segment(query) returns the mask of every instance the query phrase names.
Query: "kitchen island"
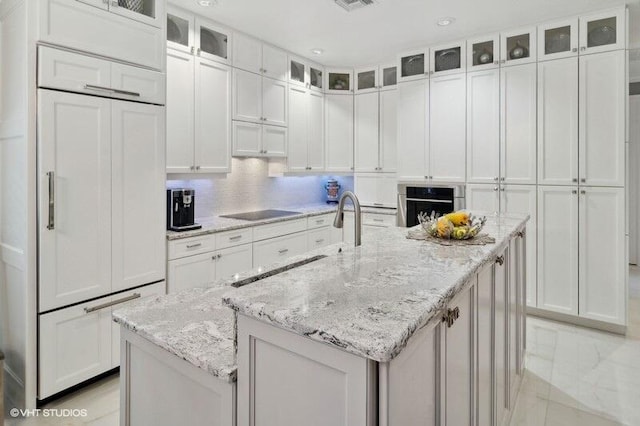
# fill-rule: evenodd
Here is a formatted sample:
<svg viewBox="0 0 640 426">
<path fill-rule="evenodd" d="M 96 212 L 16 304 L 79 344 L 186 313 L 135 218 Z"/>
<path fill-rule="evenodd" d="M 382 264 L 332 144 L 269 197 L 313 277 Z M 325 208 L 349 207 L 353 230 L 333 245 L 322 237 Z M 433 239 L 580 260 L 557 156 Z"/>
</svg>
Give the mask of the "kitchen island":
<svg viewBox="0 0 640 426">
<path fill-rule="evenodd" d="M 131 355 L 139 337 L 200 370 L 202 375 L 215 376 L 217 357 L 206 357 L 208 337 L 220 331 L 213 320 L 206 320 L 207 309 L 226 309 L 219 301 L 235 310 L 235 327 L 224 336 L 237 344 L 237 372 L 216 379 L 231 384 L 229 390 L 237 404 L 236 415 L 227 423 L 218 423 L 211 417 L 192 424 L 285 425 L 345 425 L 502 424 L 507 421 L 514 404 L 522 372 L 524 355 L 525 216 L 490 217 L 484 230 L 496 240 L 495 245 L 451 247 L 406 238 L 407 229 L 393 228 L 378 232 L 356 249 L 338 244 L 321 249 L 327 257 L 236 289 L 231 281 L 220 283 L 220 288 L 183 295 L 182 307 L 196 302 L 198 322 L 186 317 L 196 314 L 188 309 L 180 311 L 182 326 L 173 327 L 173 332 L 163 333 L 160 320 L 146 313 L 164 309 L 165 321 L 174 316 L 166 298 L 157 298 L 115 315 L 123 327 L 123 412 L 135 411 L 135 401 L 127 399 L 128 388 L 141 387 L 129 378 L 127 369 L 136 362 Z M 208 359 L 210 364 L 198 365 L 198 359 Z M 202 356 L 189 356 L 190 347 Z"/>
</svg>

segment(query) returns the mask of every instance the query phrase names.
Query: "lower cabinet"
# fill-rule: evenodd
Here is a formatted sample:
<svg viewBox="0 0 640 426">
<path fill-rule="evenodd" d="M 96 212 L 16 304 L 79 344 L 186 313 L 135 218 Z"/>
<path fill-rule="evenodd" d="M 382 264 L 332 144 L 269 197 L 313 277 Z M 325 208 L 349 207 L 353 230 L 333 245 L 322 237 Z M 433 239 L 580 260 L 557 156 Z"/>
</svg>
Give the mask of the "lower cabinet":
<svg viewBox="0 0 640 426">
<path fill-rule="evenodd" d="M 253 246 L 254 266 L 265 266 L 284 259 L 301 254 L 307 251 L 307 232 L 298 233 L 257 242 Z"/>
<path fill-rule="evenodd" d="M 39 315 L 39 399 L 47 398 L 59 392 L 118 366 L 120 359 L 119 331 L 111 317 L 112 311 L 121 307 L 127 302 L 143 297 L 165 293 L 165 281 L 145 286 L 74 306 Z"/>
<path fill-rule="evenodd" d="M 397 203 L 398 192 L 397 185 L 397 180 L 395 174 L 383 173 L 359 173 L 354 176 L 354 189 L 362 206 L 397 208 Z"/>
<path fill-rule="evenodd" d="M 366 235 L 386 228 L 396 226 L 397 219 L 395 213 L 392 215 L 388 214 L 372 213 L 367 212 L 362 214 L 362 235 Z M 348 242 L 349 244 L 353 244 L 355 240 L 355 220 L 354 213 L 348 211 L 344 213 L 343 238 L 344 242 Z"/>
</svg>

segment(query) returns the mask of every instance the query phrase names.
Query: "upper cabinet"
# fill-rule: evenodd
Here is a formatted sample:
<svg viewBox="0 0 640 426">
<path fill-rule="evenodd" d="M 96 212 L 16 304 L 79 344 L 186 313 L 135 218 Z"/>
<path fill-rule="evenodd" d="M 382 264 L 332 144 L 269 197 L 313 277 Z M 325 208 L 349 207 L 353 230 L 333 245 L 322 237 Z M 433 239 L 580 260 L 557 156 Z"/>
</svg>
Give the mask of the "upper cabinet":
<svg viewBox="0 0 640 426">
<path fill-rule="evenodd" d="M 326 77 L 325 92 L 329 93 L 344 94 L 351 94 L 353 91 L 353 69 L 332 69 L 326 71 Z"/>
<path fill-rule="evenodd" d="M 430 60 L 430 75 L 434 76 L 460 73 L 466 71 L 466 56 L 465 51 L 466 45 L 465 40 L 457 43 L 450 43 L 430 48 L 431 57 Z"/>
<path fill-rule="evenodd" d="M 496 34 L 467 40 L 466 55 L 467 72 L 475 71 L 499 67 L 500 48 L 500 36 Z"/>
<path fill-rule="evenodd" d="M 167 47 L 173 49 L 191 53 L 195 51 L 195 17 L 187 12 L 173 8 L 169 8 L 167 12 L 167 34 L 166 38 L 167 42 Z"/>
<path fill-rule="evenodd" d="M 288 83 L 312 89 L 318 91 L 322 91 L 324 86 L 324 68 L 317 64 L 312 63 L 303 58 L 292 56 L 288 56 Z"/>
<path fill-rule="evenodd" d="M 538 60 L 542 61 L 554 59 L 558 59 L 578 55 L 578 19 L 571 19 L 569 20 L 559 21 L 538 26 Z"/>
<path fill-rule="evenodd" d="M 267 77 L 282 81 L 287 81 L 288 61 L 288 54 L 283 50 L 267 44 L 263 44 L 260 40 L 251 37 L 241 33 L 234 33 L 233 58 L 233 66 L 250 72 L 263 75 Z"/>
<path fill-rule="evenodd" d="M 515 65 L 536 62 L 537 57 L 536 50 L 536 27 L 528 27 L 501 33 L 501 64 L 504 66 Z"/>
<path fill-rule="evenodd" d="M 626 20 L 625 11 L 624 7 L 612 11 L 584 16 L 580 18 L 580 53 L 584 54 L 601 52 L 613 50 L 624 49 L 626 42 L 626 28 L 625 24 Z"/>
<path fill-rule="evenodd" d="M 367 67 L 356 69 L 354 73 L 355 77 L 355 93 L 364 93 L 379 90 L 392 90 L 396 88 L 397 84 L 397 68 L 395 63 L 390 64 Z"/>
<path fill-rule="evenodd" d="M 398 56 L 398 62 L 397 66 L 399 71 L 398 82 L 408 81 L 427 78 L 429 70 L 429 48 L 424 48 L 406 52 Z"/>
<path fill-rule="evenodd" d="M 146 0 L 130 1 L 120 0 L 118 1 L 112 1 L 108 3 L 102 2 L 102 4 L 106 8 L 108 4 L 109 11 L 116 14 L 150 25 L 158 27 L 162 27 L 162 20 L 164 17 L 164 6 L 165 2 L 160 0 Z"/>
</svg>

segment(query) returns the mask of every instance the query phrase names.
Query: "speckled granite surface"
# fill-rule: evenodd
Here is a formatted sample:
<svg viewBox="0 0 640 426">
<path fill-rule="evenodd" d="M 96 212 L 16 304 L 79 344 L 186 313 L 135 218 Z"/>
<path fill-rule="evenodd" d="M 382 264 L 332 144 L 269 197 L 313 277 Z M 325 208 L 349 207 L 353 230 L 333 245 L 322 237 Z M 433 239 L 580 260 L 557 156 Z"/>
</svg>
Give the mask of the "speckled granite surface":
<svg viewBox="0 0 640 426">
<path fill-rule="evenodd" d="M 427 242 L 406 239 L 407 229 L 391 228 L 378 232 L 361 246 L 241 288 L 224 296 L 224 303 L 243 314 L 324 343 L 338 347 L 348 352 L 380 362 L 388 362 L 401 352 L 414 332 L 428 323 L 464 286 L 471 277 L 496 256 L 526 223 L 527 216 L 490 217 L 484 231 L 496 238 L 496 243 L 484 246 L 446 247 Z"/>
<path fill-rule="evenodd" d="M 310 217 L 335 212 L 338 207 L 334 204 L 332 205 L 324 203 L 320 204 L 280 207 L 278 209 L 300 212 L 298 215 L 255 221 L 249 221 L 222 217 L 218 216 L 209 218 L 202 218 L 195 221 L 202 225 L 201 229 L 181 232 L 167 231 L 167 240 L 174 240 L 215 233 L 232 230 L 297 219 L 305 217 Z M 374 213 L 391 215 L 396 216 L 397 209 L 370 207 L 362 207 L 362 212 Z M 353 209 L 351 205 L 346 205 L 345 210 L 352 211 Z"/>
</svg>

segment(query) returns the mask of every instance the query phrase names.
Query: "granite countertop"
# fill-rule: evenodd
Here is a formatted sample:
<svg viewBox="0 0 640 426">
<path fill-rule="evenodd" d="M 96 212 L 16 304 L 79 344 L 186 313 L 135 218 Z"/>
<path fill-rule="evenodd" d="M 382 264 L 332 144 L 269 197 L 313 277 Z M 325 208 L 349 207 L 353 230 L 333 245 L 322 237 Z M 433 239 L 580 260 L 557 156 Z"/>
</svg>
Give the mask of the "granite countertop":
<svg viewBox="0 0 640 426">
<path fill-rule="evenodd" d="M 202 225 L 201 229 L 179 232 L 171 231 L 167 231 L 167 240 L 175 240 L 227 231 L 257 226 L 272 223 L 280 222 L 308 217 L 316 216 L 337 211 L 337 204 L 317 203 L 319 204 L 302 205 L 296 206 L 280 207 L 277 209 L 284 210 L 295 211 L 301 213 L 296 215 L 256 221 L 251 221 L 221 217 L 217 216 L 205 218 L 199 218 L 196 222 Z M 392 208 L 374 207 L 362 207 L 362 213 L 374 213 L 381 214 L 396 215 L 397 210 Z M 345 207 L 345 211 L 353 211 L 353 206 L 348 203 Z"/>
<path fill-rule="evenodd" d="M 240 313 L 378 362 L 388 362 L 401 352 L 414 332 L 429 323 L 482 267 L 493 259 L 524 226 L 529 216 L 513 215 L 489 218 L 483 231 L 496 238 L 496 243 L 483 246 L 440 246 L 432 243 L 407 239 L 407 228 L 390 228 L 382 230 L 363 241 L 363 245 L 241 288 L 224 296 L 224 303 Z"/>
</svg>

